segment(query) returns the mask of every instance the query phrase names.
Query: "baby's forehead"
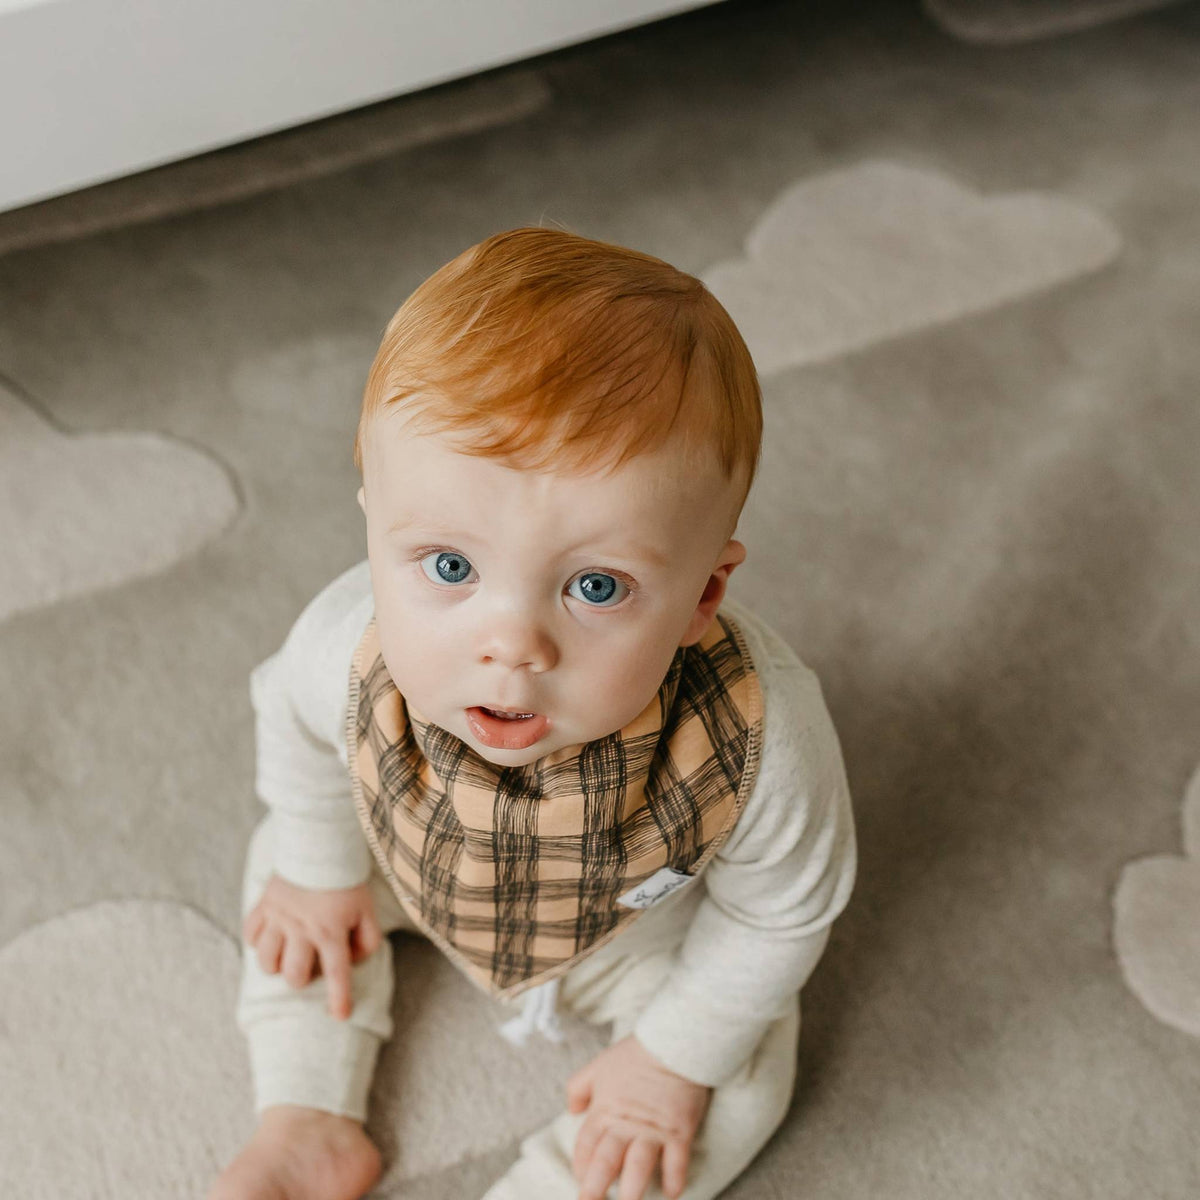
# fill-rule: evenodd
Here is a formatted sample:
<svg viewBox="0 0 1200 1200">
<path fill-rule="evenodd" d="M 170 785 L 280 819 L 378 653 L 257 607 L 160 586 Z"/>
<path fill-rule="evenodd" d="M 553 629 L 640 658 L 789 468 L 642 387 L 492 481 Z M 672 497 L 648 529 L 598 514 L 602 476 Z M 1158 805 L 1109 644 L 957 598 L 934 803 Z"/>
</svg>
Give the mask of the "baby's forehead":
<svg viewBox="0 0 1200 1200">
<path fill-rule="evenodd" d="M 664 488 L 689 490 L 698 479 L 724 478 L 715 454 L 703 449 L 698 451 L 683 439 L 669 436 L 659 444 L 632 449 L 619 444 L 563 444 L 550 437 L 518 450 L 493 450 L 473 432 L 442 429 L 423 412 L 410 416 L 397 409 L 376 414 L 366 427 L 364 441 L 364 474 L 375 468 L 394 469 L 398 463 L 426 459 L 431 455 L 453 460 L 460 473 L 497 467 L 518 476 L 538 477 L 549 476 L 587 480 L 602 488 L 621 489 L 634 477 L 651 476 Z"/>
<path fill-rule="evenodd" d="M 548 551 L 579 542 L 635 544 L 662 559 L 675 541 L 727 520 L 733 499 L 716 463 L 703 468 L 666 450 L 584 470 L 573 466 L 543 468 L 461 451 L 448 437 L 394 428 L 381 437 L 364 463 L 365 486 L 379 513 L 394 529 L 421 529 L 425 534 L 470 535 L 506 543 L 525 535 L 544 538 Z"/>
</svg>

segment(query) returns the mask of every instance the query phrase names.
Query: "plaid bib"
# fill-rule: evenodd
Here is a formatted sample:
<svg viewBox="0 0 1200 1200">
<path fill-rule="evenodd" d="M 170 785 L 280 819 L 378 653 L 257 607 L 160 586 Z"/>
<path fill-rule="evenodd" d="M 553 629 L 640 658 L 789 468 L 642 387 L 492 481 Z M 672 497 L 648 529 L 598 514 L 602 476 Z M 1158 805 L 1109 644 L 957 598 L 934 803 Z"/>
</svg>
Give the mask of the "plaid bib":
<svg viewBox="0 0 1200 1200">
<path fill-rule="evenodd" d="M 399 695 L 383 661 L 373 618 L 359 644 L 352 664 L 346 734 L 349 765 L 357 812 L 378 865 L 409 917 L 473 982 L 502 1000 L 559 976 L 630 924 L 657 898 L 700 872 L 733 829 L 758 774 L 764 708 L 757 675 L 739 628 L 720 612 L 698 644 L 678 650 L 655 698 L 629 725 L 601 739 L 561 749 L 524 767 L 499 767 L 485 760 L 454 735 L 422 719 Z"/>
</svg>

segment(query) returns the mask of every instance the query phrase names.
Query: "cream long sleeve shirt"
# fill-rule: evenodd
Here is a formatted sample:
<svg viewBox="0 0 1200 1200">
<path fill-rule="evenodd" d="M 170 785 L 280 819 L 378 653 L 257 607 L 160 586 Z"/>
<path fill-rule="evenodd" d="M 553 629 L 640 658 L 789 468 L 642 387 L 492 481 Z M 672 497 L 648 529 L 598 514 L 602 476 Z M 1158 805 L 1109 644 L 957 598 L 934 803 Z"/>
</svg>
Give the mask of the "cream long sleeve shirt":
<svg viewBox="0 0 1200 1200">
<path fill-rule="evenodd" d="M 848 902 L 856 869 L 854 826 L 840 746 L 815 676 L 773 630 L 744 608 L 728 600 L 722 608 L 739 624 L 758 672 L 765 705 L 764 738 L 759 775 L 735 828 L 699 878 L 659 901 L 597 953 L 618 955 L 670 948 L 677 953 L 670 976 L 639 1017 L 634 1033 L 649 1052 L 675 1072 L 713 1087 L 735 1073 L 807 979 L 824 948 L 830 924 Z M 298 886 L 319 889 L 353 887 L 369 877 L 373 859 L 353 804 L 345 741 L 351 658 L 375 610 L 366 561 L 347 570 L 317 595 L 298 617 L 280 650 L 255 668 L 250 683 L 257 738 L 256 791 L 276 816 L 279 832 L 276 873 Z"/>
</svg>

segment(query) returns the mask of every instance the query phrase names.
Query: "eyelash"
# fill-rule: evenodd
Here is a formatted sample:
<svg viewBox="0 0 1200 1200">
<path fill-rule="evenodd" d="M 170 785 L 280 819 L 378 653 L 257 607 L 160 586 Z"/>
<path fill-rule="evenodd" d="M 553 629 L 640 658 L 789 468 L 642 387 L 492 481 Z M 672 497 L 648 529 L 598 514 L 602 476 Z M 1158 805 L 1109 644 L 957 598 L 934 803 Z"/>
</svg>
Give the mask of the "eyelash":
<svg viewBox="0 0 1200 1200">
<path fill-rule="evenodd" d="M 639 590 L 639 585 L 632 577 L 621 571 L 611 568 L 592 566 L 569 578 L 563 590 L 565 594 L 571 583 L 582 576 L 593 573 L 601 573 L 610 575 L 621 582 L 627 590 L 628 594 L 619 604 L 610 606 L 614 608 L 624 607 Z M 451 547 L 434 545 L 421 547 L 411 552 L 410 561 L 420 570 L 420 563 L 431 554 L 442 553 L 460 553 Z M 601 610 L 605 606 L 593 606 Z M 445 584 L 448 589 L 455 585 Z M 435 587 L 440 585 L 429 582 Z M 472 560 L 463 555 L 468 561 Z"/>
</svg>

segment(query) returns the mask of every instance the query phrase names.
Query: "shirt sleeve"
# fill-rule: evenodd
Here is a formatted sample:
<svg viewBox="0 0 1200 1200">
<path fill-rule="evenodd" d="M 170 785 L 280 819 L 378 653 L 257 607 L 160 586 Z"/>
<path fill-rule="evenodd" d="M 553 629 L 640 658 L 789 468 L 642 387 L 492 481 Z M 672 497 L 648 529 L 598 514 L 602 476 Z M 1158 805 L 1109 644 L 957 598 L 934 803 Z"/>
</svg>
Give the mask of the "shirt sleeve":
<svg viewBox="0 0 1200 1200">
<path fill-rule="evenodd" d="M 645 1048 L 671 1070 L 699 1083 L 714 1087 L 733 1075 L 753 1052 L 769 1025 L 786 1011 L 823 953 L 831 923 L 848 902 L 856 870 L 855 834 L 841 749 L 815 675 L 780 642 L 767 645 L 762 665 L 755 656 L 765 700 L 764 742 L 759 776 L 739 823 L 700 877 L 705 889 L 666 983 L 643 1012 L 633 1031 Z"/>
<path fill-rule="evenodd" d="M 370 852 L 355 810 L 345 755 L 344 738 L 350 666 L 354 650 L 371 614 L 369 580 L 362 563 L 336 579 L 308 605 L 292 627 L 281 649 L 254 668 L 249 680 L 256 725 L 256 793 L 272 811 L 278 826 L 276 873 L 296 885 L 316 889 L 348 888 L 364 882 L 370 873 Z"/>
</svg>

